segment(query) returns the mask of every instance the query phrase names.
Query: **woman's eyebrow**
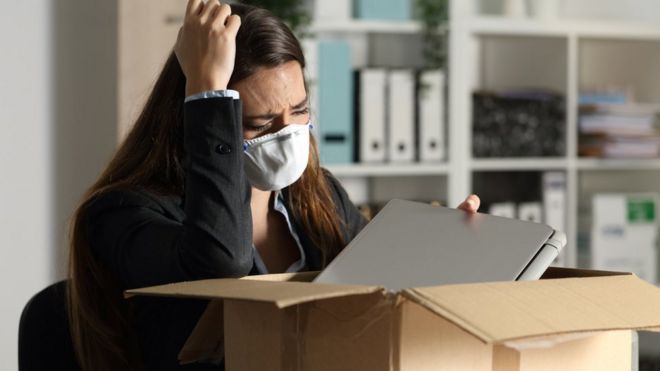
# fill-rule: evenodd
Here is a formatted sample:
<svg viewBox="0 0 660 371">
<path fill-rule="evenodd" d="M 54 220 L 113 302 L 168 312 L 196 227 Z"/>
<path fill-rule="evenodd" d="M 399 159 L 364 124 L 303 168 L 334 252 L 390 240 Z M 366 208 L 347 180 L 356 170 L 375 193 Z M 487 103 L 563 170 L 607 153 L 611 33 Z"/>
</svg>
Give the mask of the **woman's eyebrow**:
<svg viewBox="0 0 660 371">
<path fill-rule="evenodd" d="M 295 105 L 290 107 L 292 109 L 298 109 L 302 108 L 307 104 L 308 100 L 308 96 L 306 95 L 303 100 L 299 103 Z"/>
<path fill-rule="evenodd" d="M 256 119 L 271 119 L 277 116 L 279 114 L 271 112 L 266 112 L 268 113 L 257 115 L 245 116 L 245 119 L 251 120 Z M 305 96 L 303 100 L 301 102 L 289 107 L 294 110 L 300 109 L 307 105 L 308 101 L 308 96 Z"/>
</svg>

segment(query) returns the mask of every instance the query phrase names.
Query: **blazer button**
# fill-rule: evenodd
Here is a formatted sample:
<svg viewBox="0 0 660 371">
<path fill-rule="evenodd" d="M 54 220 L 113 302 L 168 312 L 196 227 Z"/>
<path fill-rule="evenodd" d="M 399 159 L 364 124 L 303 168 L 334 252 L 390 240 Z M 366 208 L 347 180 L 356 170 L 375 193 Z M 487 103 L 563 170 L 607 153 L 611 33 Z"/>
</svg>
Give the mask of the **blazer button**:
<svg viewBox="0 0 660 371">
<path fill-rule="evenodd" d="M 227 154 L 231 152 L 231 148 L 229 145 L 225 144 L 219 144 L 216 148 L 216 152 L 220 154 Z"/>
</svg>

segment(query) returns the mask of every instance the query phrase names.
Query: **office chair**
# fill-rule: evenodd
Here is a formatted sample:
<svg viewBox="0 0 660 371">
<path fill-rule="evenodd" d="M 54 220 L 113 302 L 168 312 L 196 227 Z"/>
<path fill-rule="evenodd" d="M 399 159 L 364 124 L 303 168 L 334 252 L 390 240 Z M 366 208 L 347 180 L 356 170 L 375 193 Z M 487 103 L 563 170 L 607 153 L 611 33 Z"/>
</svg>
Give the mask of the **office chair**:
<svg viewBox="0 0 660 371">
<path fill-rule="evenodd" d="M 47 287 L 32 297 L 24 308 L 19 322 L 18 353 L 19 371 L 35 371 L 50 370 L 77 371 L 81 370 L 76 360 L 70 335 L 66 301 L 66 287 L 67 281 L 61 281 Z"/>
</svg>

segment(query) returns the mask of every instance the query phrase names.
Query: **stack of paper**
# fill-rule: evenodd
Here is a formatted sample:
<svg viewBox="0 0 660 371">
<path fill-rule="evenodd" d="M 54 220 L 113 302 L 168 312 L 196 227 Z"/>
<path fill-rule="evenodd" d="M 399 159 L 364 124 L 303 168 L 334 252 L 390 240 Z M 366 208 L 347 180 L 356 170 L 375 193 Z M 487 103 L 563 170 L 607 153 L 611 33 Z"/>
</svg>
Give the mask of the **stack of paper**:
<svg viewBox="0 0 660 371">
<path fill-rule="evenodd" d="M 656 104 L 627 103 L 625 104 L 601 104 L 581 106 L 581 115 L 579 121 L 579 126 L 581 138 L 579 151 L 582 156 L 589 156 L 611 158 L 653 158 L 660 157 L 660 123 L 659 119 L 660 105 Z"/>
</svg>

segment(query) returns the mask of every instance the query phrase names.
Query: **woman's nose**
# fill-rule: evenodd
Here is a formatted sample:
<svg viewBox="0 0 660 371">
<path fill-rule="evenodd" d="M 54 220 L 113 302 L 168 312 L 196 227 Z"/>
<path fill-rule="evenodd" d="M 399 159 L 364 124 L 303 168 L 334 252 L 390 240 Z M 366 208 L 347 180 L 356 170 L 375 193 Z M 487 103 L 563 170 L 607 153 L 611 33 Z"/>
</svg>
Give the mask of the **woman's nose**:
<svg viewBox="0 0 660 371">
<path fill-rule="evenodd" d="M 294 122 L 294 117 L 291 113 L 291 112 L 286 111 L 276 117 L 273 121 L 273 126 L 281 129 L 282 128 L 286 126 L 291 124 L 295 124 L 297 122 Z"/>
<path fill-rule="evenodd" d="M 277 132 L 282 129 L 290 123 L 287 120 L 287 116 L 285 115 L 280 115 L 273 119 L 271 127 L 270 132 Z"/>
</svg>

